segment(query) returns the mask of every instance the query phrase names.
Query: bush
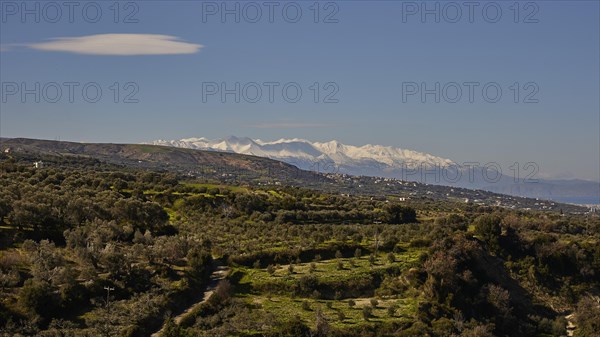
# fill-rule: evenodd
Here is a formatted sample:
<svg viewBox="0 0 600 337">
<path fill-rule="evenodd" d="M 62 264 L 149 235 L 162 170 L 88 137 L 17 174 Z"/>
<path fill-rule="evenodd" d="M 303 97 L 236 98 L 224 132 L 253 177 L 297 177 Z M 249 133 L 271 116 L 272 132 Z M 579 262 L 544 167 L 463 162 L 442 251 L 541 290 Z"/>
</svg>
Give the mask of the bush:
<svg viewBox="0 0 600 337">
<path fill-rule="evenodd" d="M 186 335 L 184 331 L 180 326 L 175 324 L 174 320 L 172 318 L 168 318 L 166 323 L 162 334 L 161 333 L 161 337 L 185 337 Z"/>
<path fill-rule="evenodd" d="M 334 298 L 337 301 L 341 299 L 342 297 L 342 295 L 340 291 L 338 290 L 339 291 L 335 291 Z"/>
<path fill-rule="evenodd" d="M 297 280 L 296 286 L 297 288 L 297 292 L 304 295 L 308 295 L 310 294 L 314 295 L 314 291 L 318 291 L 319 287 L 319 280 L 317 276 L 310 274 L 312 275 L 307 275 L 303 276 Z"/>
<path fill-rule="evenodd" d="M 475 233 L 482 241 L 486 242 L 489 246 L 491 251 L 495 252 L 499 249 L 499 245 L 498 241 L 501 233 L 501 229 L 500 224 L 502 219 L 496 215 L 486 214 L 475 219 L 474 223 L 475 229 Z"/>
<path fill-rule="evenodd" d="M 209 269 L 208 267 L 212 262 L 212 257 L 210 253 L 203 249 L 199 247 L 194 247 L 188 252 L 187 257 L 187 263 L 191 270 L 191 276 L 194 278 L 202 278 L 206 277 Z"/>
<path fill-rule="evenodd" d="M 296 316 L 289 321 L 280 323 L 278 323 L 275 328 L 274 331 L 266 335 L 268 337 L 291 337 L 289 336 L 298 337 L 307 337 L 311 336 L 311 332 L 309 328 L 305 325 L 299 316 Z"/>
<path fill-rule="evenodd" d="M 391 305 L 387 308 L 387 312 L 390 317 L 394 317 L 396 313 L 397 309 L 397 306 L 395 305 Z"/>
<path fill-rule="evenodd" d="M 232 287 L 230 283 L 227 279 L 224 279 L 219 282 L 211 298 L 211 299 L 214 298 L 214 302 L 217 303 L 222 303 L 229 299 L 231 296 L 232 291 Z"/>
<path fill-rule="evenodd" d="M 369 257 L 369 262 L 371 265 L 375 264 L 376 260 L 376 259 L 375 255 L 371 254 Z"/>
<path fill-rule="evenodd" d="M 216 187 L 212 187 L 207 189 L 207 193 L 211 195 L 216 195 L 220 193 L 220 189 Z"/>
<path fill-rule="evenodd" d="M 56 302 L 56 298 L 49 283 L 45 281 L 40 281 L 32 279 L 25 280 L 25 282 L 19 293 L 19 302 L 24 309 L 34 314 L 36 314 L 42 317 L 47 318 L 56 312 L 55 310 L 58 306 Z"/>
<path fill-rule="evenodd" d="M 394 254 L 390 252 L 387 256 L 387 258 L 389 262 L 389 263 L 393 263 L 397 260 L 396 259 Z"/>
<path fill-rule="evenodd" d="M 584 297 L 578 304 L 575 313 L 575 320 L 577 327 L 574 336 L 578 337 L 589 336 L 598 336 L 598 332 L 600 331 L 600 308 L 595 300 L 589 297 Z"/>
<path fill-rule="evenodd" d="M 384 207 L 384 211 L 387 213 L 384 220 L 388 223 L 393 224 L 417 223 L 416 213 L 415 209 L 397 204 L 388 204 Z"/>
</svg>

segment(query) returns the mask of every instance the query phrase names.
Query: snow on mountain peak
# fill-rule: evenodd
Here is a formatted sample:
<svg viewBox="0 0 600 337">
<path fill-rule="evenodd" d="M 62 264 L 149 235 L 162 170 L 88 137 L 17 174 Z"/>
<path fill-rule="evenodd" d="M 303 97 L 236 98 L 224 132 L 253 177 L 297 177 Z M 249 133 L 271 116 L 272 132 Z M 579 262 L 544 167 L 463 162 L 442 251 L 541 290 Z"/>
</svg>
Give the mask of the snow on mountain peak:
<svg viewBox="0 0 600 337">
<path fill-rule="evenodd" d="M 426 167 L 453 165 L 451 160 L 411 150 L 388 146 L 366 144 L 368 145 L 361 146 L 346 145 L 336 140 L 325 142 L 311 142 L 307 140 L 298 138 L 269 141 L 244 137 L 230 136 L 226 138 L 213 140 L 202 137 L 168 141 L 164 140 L 157 140 L 149 143 L 156 145 L 163 145 L 187 148 L 238 153 L 259 156 L 279 160 L 293 164 L 302 168 L 306 168 L 321 162 L 334 163 L 343 170 L 354 172 L 376 168 L 378 169 L 412 167 L 422 165 Z"/>
</svg>

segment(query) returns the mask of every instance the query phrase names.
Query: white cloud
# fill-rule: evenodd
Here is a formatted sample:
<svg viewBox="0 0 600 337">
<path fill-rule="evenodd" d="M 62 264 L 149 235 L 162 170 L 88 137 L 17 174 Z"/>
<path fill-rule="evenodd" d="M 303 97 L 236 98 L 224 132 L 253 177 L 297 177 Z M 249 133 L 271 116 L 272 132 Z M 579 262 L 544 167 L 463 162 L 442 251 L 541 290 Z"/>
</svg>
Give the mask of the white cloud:
<svg viewBox="0 0 600 337">
<path fill-rule="evenodd" d="M 50 41 L 37 43 L 28 44 L 27 47 L 38 50 L 47 51 L 65 52 L 81 54 L 96 55 L 118 55 L 122 56 L 145 55 L 159 55 L 190 54 L 197 53 L 203 45 L 185 42 L 174 36 L 153 34 L 99 34 L 77 37 L 63 37 L 51 39 Z"/>
</svg>

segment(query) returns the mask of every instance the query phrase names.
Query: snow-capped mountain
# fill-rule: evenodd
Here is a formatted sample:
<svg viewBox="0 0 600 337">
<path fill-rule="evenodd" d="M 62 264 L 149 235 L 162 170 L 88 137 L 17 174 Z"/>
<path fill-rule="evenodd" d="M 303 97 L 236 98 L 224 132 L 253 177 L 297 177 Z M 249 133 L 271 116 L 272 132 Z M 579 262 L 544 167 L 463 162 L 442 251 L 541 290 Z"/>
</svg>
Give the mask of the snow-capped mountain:
<svg viewBox="0 0 600 337">
<path fill-rule="evenodd" d="M 322 143 L 295 138 L 270 141 L 232 136 L 224 139 L 190 138 L 178 140 L 156 140 L 148 144 L 171 146 L 202 150 L 232 152 L 269 158 L 282 161 L 296 166 L 302 169 L 324 173 L 345 173 L 349 174 L 393 178 L 430 184 L 463 187 L 471 189 L 480 189 L 512 195 L 558 200 L 575 196 L 591 196 L 598 199 L 598 182 L 572 180 L 566 181 L 536 179 L 535 183 L 524 181 L 516 182 L 513 177 L 488 171 L 484 172 L 479 168 L 475 175 L 468 169 L 448 159 L 421 152 L 389 146 L 373 145 L 354 146 L 341 143 L 335 140 Z"/>
<path fill-rule="evenodd" d="M 335 140 L 327 142 L 312 142 L 302 139 L 282 139 L 274 141 L 263 141 L 259 139 L 242 138 L 232 136 L 227 138 L 214 140 L 203 138 L 190 138 L 170 141 L 162 140 L 153 141 L 152 144 L 207 150 L 232 152 L 270 158 L 286 162 L 297 166 L 302 169 L 315 169 L 320 170 L 318 166 L 329 167 L 321 171 L 328 172 L 335 170 L 344 173 L 374 175 L 382 171 L 406 168 L 448 166 L 454 164 L 451 160 L 411 150 L 388 146 L 374 145 L 354 146 L 341 143 Z"/>
<path fill-rule="evenodd" d="M 590 197 L 594 200 L 598 200 L 599 182 L 575 180 L 562 181 L 537 179 L 534 183 L 523 180 L 518 182 L 512 177 L 491 171 L 484 171 L 480 168 L 476 171 L 458 164 L 449 159 L 411 150 L 388 146 L 374 145 L 354 146 L 341 143 L 335 140 L 327 142 L 313 142 L 302 139 L 283 139 L 272 141 L 231 136 L 226 138 L 213 140 L 205 138 L 190 138 L 178 140 L 156 140 L 147 144 L 179 147 L 203 150 L 231 152 L 270 158 L 294 165 L 302 169 L 325 173 L 341 173 L 392 178 L 431 184 L 463 187 L 471 189 L 481 189 L 501 193 L 520 196 L 559 200 L 563 201 L 573 197 Z"/>
</svg>

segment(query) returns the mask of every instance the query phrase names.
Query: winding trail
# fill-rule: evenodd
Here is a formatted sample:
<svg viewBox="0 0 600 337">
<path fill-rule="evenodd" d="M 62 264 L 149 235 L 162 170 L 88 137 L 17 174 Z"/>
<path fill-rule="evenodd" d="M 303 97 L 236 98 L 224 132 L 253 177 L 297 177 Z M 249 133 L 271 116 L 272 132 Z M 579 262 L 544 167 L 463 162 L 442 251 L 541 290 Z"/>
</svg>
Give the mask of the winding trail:
<svg viewBox="0 0 600 337">
<path fill-rule="evenodd" d="M 183 319 L 185 317 L 197 308 L 206 302 L 212 295 L 219 282 L 224 279 L 230 273 L 230 268 L 217 262 L 215 265 L 214 271 L 211 273 L 209 281 L 207 287 L 206 287 L 201 300 L 192 304 L 180 314 L 172 318 L 176 325 L 179 325 Z M 166 320 L 160 330 L 152 334 L 151 337 L 160 337 L 164 329 Z"/>
</svg>

